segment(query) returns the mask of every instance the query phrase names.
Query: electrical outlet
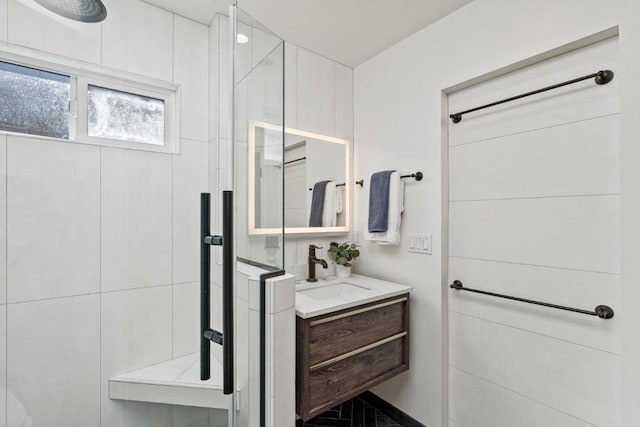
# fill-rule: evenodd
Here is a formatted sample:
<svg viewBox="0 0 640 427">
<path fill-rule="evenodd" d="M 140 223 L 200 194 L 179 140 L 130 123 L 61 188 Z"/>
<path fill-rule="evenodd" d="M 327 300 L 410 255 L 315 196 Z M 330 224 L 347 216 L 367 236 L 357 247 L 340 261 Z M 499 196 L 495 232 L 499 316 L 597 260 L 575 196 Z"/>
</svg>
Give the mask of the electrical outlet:
<svg viewBox="0 0 640 427">
<path fill-rule="evenodd" d="M 408 251 L 412 253 L 416 253 L 432 255 L 432 235 L 428 234 L 409 234 L 408 237 L 409 242 L 408 245 L 409 246 Z"/>
</svg>

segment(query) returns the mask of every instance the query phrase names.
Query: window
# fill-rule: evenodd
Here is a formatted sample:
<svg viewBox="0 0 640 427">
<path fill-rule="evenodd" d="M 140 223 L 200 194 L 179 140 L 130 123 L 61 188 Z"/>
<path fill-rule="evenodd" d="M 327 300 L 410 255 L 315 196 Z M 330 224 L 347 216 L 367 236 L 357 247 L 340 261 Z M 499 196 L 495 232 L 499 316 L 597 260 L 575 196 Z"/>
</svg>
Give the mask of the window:
<svg viewBox="0 0 640 427">
<path fill-rule="evenodd" d="M 71 90 L 70 76 L 62 75 L 0 61 L 0 130 L 12 132 L 69 139 L 69 106 Z"/>
<path fill-rule="evenodd" d="M 145 143 L 157 145 L 164 145 L 165 106 L 163 100 L 128 93 L 109 89 L 97 86 L 88 85 L 88 136 Z"/>
<path fill-rule="evenodd" d="M 34 65 L 39 62 L 19 59 L 20 64 L 0 60 L 0 131 L 66 139 L 87 143 L 164 152 L 174 152 L 177 147 L 175 98 L 176 88 L 168 85 L 159 87 L 155 81 L 152 86 L 145 81 L 133 81 L 51 64 Z M 5 55 L 0 51 L 0 59 Z"/>
</svg>

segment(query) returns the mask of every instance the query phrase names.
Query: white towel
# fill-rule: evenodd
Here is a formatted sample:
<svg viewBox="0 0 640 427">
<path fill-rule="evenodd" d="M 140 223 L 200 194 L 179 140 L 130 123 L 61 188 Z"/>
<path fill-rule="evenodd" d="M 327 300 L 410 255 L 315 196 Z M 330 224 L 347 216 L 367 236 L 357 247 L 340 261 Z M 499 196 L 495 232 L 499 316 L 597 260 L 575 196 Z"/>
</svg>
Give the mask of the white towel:
<svg viewBox="0 0 640 427">
<path fill-rule="evenodd" d="M 394 172 L 390 175 L 389 192 L 388 227 L 386 232 L 366 232 L 365 239 L 381 245 L 399 245 L 400 241 L 400 235 L 401 215 L 404 210 L 404 183 L 398 172 Z"/>
<path fill-rule="evenodd" d="M 331 181 L 326 184 L 325 191 L 323 208 L 322 221 L 322 227 L 335 227 L 337 219 L 336 218 L 336 213 L 335 204 L 337 188 L 336 187 L 336 182 Z"/>
</svg>

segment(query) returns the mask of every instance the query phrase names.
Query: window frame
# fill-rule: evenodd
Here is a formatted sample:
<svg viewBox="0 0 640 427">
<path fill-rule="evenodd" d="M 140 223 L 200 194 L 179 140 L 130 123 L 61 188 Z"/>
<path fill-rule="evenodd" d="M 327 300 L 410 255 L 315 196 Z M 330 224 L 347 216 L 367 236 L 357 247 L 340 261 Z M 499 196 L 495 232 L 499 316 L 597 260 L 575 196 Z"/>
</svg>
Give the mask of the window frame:
<svg viewBox="0 0 640 427">
<path fill-rule="evenodd" d="M 43 139 L 129 149 L 175 154 L 179 153 L 180 149 L 180 90 L 179 86 L 158 80 L 115 70 L 106 69 L 96 65 L 77 64 L 48 59 L 43 59 L 36 54 L 26 56 L 21 52 L 15 52 L 0 50 L 0 61 L 22 66 L 64 75 L 70 77 L 69 134 L 69 139 L 0 130 L 0 135 L 14 135 L 23 137 Z M 90 85 L 157 99 L 164 101 L 164 144 L 161 145 L 132 141 L 88 136 L 88 89 Z"/>
<path fill-rule="evenodd" d="M 77 76 L 77 110 L 76 112 L 77 128 L 78 133 L 75 141 L 106 146 L 111 146 L 121 148 L 136 148 L 136 149 L 170 153 L 174 153 L 174 146 L 173 142 L 176 138 L 174 126 L 174 122 L 170 118 L 175 110 L 175 95 L 168 91 L 150 90 L 121 82 L 106 79 L 90 78 L 83 76 Z M 116 91 L 134 94 L 161 100 L 164 102 L 164 143 L 162 145 L 132 141 L 97 137 L 88 135 L 88 90 L 90 85 Z"/>
</svg>

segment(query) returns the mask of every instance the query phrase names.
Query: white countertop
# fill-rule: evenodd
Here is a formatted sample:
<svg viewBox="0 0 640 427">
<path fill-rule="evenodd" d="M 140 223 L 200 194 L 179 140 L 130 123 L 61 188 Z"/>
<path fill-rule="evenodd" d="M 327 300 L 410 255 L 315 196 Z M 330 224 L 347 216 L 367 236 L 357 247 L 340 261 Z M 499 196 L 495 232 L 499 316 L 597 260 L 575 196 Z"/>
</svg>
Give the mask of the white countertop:
<svg viewBox="0 0 640 427">
<path fill-rule="evenodd" d="M 332 276 L 318 279 L 318 282 L 313 283 L 302 281 L 296 284 L 296 314 L 303 318 L 309 318 L 326 314 L 368 303 L 400 295 L 411 292 L 411 287 L 396 283 L 372 278 L 360 275 L 353 275 L 349 278 L 343 279 Z M 354 293 L 347 292 L 332 297 L 314 298 L 303 291 L 312 290 L 339 284 L 345 283 L 361 288 L 366 288 L 361 291 L 357 289 Z"/>
</svg>

